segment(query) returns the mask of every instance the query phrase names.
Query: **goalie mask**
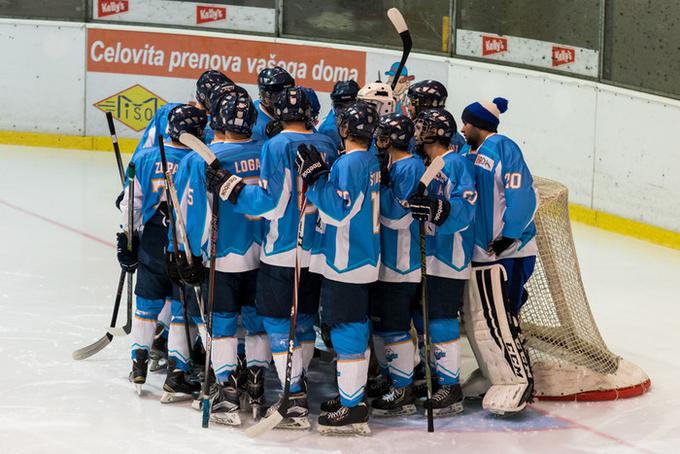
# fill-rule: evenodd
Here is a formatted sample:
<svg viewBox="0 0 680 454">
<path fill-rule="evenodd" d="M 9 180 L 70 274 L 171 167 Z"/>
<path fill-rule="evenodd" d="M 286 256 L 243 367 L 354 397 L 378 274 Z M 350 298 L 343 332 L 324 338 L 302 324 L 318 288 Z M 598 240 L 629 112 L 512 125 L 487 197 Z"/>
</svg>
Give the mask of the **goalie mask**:
<svg viewBox="0 0 680 454">
<path fill-rule="evenodd" d="M 392 88 L 388 84 L 380 82 L 374 82 L 365 86 L 358 92 L 357 99 L 373 105 L 375 108 L 379 116 L 386 115 L 395 112 L 396 102 Z"/>
</svg>

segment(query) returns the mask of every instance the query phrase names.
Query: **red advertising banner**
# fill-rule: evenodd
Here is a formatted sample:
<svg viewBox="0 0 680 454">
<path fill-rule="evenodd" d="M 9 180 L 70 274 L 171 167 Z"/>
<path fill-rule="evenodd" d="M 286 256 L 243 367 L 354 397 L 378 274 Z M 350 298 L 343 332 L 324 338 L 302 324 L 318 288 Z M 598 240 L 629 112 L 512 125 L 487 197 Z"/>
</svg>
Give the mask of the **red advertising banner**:
<svg viewBox="0 0 680 454">
<path fill-rule="evenodd" d="M 216 37 L 176 34 L 90 28 L 88 32 L 88 56 L 87 71 L 94 72 L 145 75 L 196 79 L 204 70 L 213 69 L 221 71 L 238 83 L 256 84 L 257 75 L 261 69 L 277 65 L 285 67 L 295 78 L 297 83 L 322 91 L 330 92 L 335 82 L 341 80 L 353 79 L 362 84 L 365 78 L 366 52 L 345 50 L 315 46 L 297 45 Z"/>
</svg>

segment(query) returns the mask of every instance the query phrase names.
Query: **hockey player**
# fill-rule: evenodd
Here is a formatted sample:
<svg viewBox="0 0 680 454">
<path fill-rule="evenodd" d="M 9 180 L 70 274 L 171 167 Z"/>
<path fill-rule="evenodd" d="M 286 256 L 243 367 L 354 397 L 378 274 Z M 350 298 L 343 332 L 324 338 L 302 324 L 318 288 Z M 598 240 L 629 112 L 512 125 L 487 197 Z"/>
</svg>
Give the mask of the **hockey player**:
<svg viewBox="0 0 680 454">
<path fill-rule="evenodd" d="M 340 81 L 336 82 L 330 95 L 332 102 L 332 108 L 324 119 L 317 131 L 331 138 L 339 149 L 341 142 L 336 123 L 336 119 L 340 112 L 348 107 L 355 101 L 360 87 L 354 80 L 349 80 L 345 81 Z"/>
<path fill-rule="evenodd" d="M 506 136 L 497 133 L 500 114 L 506 111 L 508 103 L 505 98 L 497 98 L 490 102 L 476 102 L 466 107 L 462 115 L 464 125 L 462 131 L 470 148 L 467 156 L 474 165 L 475 178 L 479 194 L 475 223 L 474 267 L 472 284 L 483 280 L 489 284 L 479 287 L 470 285 L 469 307 L 465 311 L 468 336 L 480 366 L 472 379 L 484 377 L 490 380 L 491 387 L 484 396 L 483 407 L 497 414 L 514 413 L 521 411 L 530 399 L 533 388 L 533 377 L 519 328 L 518 318 L 521 307 L 528 297 L 523 287 L 534 270 L 537 251 L 534 220 L 538 199 L 531 173 L 517 144 Z M 501 343 L 497 345 L 489 340 L 489 329 L 492 325 L 496 328 L 491 336 L 500 337 Z"/>
<path fill-rule="evenodd" d="M 168 236 L 166 195 L 164 189 L 165 183 L 158 146 L 145 149 L 134 155 L 132 160 L 136 169 L 134 211 L 134 230 L 141 238 L 134 237 L 132 252 L 127 252 L 127 236 L 121 233 L 117 236 L 119 260 L 123 269 L 127 269 L 139 260 L 139 270 L 135 293 L 137 297 L 135 316 L 133 322 L 132 367 L 131 380 L 136 384 L 140 385 L 146 382 L 148 357 L 156 328 L 156 321 L 167 299 L 172 296 L 173 284 L 166 270 L 165 253 Z M 207 121 L 205 112 L 188 105 L 180 105 L 171 110 L 168 119 L 170 141 L 165 148 L 169 168 L 176 171 L 178 163 L 191 151 L 178 142 L 179 133 L 188 132 L 201 137 Z M 171 354 L 166 382 L 164 386 L 165 393 L 162 402 L 167 402 L 167 393 L 190 396 L 197 388 L 186 382 L 183 372 L 189 368 L 177 355 Z M 174 319 L 170 329 L 168 344 L 171 352 L 177 350 L 176 345 L 187 345 L 186 332 Z M 121 204 L 121 209 L 125 214 L 129 203 L 127 190 Z M 126 230 L 127 214 L 123 221 L 123 229 Z"/>
<path fill-rule="evenodd" d="M 306 390 L 302 377 L 303 370 L 312 358 L 315 334 L 313 328 L 318 309 L 320 277 L 309 272 L 310 254 L 316 221 L 316 212 L 310 205 L 305 213 L 300 213 L 300 194 L 304 191 L 295 165 L 296 149 L 302 144 L 315 146 L 330 163 L 338 156 L 334 145 L 328 137 L 311 131 L 309 102 L 300 87 L 290 87 L 279 93 L 274 104 L 275 115 L 282 123 L 283 131 L 264 143 L 260 157 L 260 186 L 246 185 L 226 168 L 216 171 L 208 167 L 206 175 L 209 187 L 223 199 L 235 204 L 235 212 L 266 218 L 257 283 L 256 308 L 259 315 L 263 317 L 264 325 L 270 339 L 274 362 L 280 382 L 284 384 L 291 306 L 293 298 L 297 227 L 300 216 L 305 216 L 303 255 L 301 259 L 300 295 L 297 315 L 296 346 L 302 343 L 302 348 L 296 348 L 292 357 L 291 404 L 285 419 L 279 424 L 278 428 L 305 429 L 310 428 Z M 278 409 L 279 402 L 270 408 L 268 415 Z"/>
<path fill-rule="evenodd" d="M 260 250 L 262 223 L 260 219 L 245 216 L 234 211 L 234 205 L 224 200 L 220 205 L 218 216 L 216 275 L 214 285 L 214 303 L 212 317 L 212 363 L 219 389 L 211 408 L 211 420 L 230 425 L 240 425 L 237 378 L 237 319 L 240 312 L 246 332 L 246 352 L 248 360 L 248 394 L 250 406 L 261 407 L 264 391 L 264 372 L 272 358 L 261 318 L 255 312 L 255 292 Z M 259 174 L 261 145 L 250 138 L 257 115 L 253 102 L 245 92 L 227 96 L 222 99 L 210 124 L 215 131 L 215 139 L 210 147 L 219 160 L 222 167 L 246 181 L 256 184 Z M 207 191 L 205 175 L 206 163 L 196 155 L 186 163 L 187 182 L 183 189 L 183 205 L 186 209 L 187 234 L 192 253 L 196 258 L 197 266 L 202 266 L 203 257 L 209 257 L 209 220 L 212 194 Z M 203 301 L 207 301 L 208 285 L 204 285 Z M 184 274 L 181 266 L 179 272 Z"/>
<path fill-rule="evenodd" d="M 415 413 L 415 397 L 412 389 L 415 349 L 410 332 L 412 313 L 419 305 L 421 272 L 420 268 L 419 225 L 414 221 L 408 208 L 408 200 L 415 192 L 425 168 L 422 159 L 412 155 L 408 150 L 414 131 L 414 124 L 406 115 L 390 114 L 380 118 L 374 137 L 381 165 L 381 189 L 380 204 L 381 226 L 381 261 L 379 279 L 371 288 L 371 315 L 374 333 L 374 348 L 384 348 L 384 353 L 377 352 L 378 357 L 385 358 L 393 386 L 389 392 L 372 402 L 373 416 L 397 416 Z"/>
<path fill-rule="evenodd" d="M 274 103 L 279 93 L 288 88 L 295 86 L 295 80 L 285 69 L 279 66 L 269 68 L 265 68 L 259 72 L 257 81 L 259 93 L 259 100 L 255 101 L 255 105 L 258 112 L 258 117 L 252 133 L 252 140 L 259 141 L 267 140 L 277 134 L 281 129 L 281 124 L 277 121 Z"/>
<path fill-rule="evenodd" d="M 457 129 L 452 115 L 442 107 L 421 111 L 415 119 L 417 149 L 427 163 L 439 155 L 444 161 L 444 168 L 428 187 L 426 195 L 414 195 L 408 200 L 413 218 L 419 221 L 424 221 L 427 234 L 427 283 L 431 340 L 433 345 L 436 377 L 439 385 L 431 400 L 435 418 L 463 412 L 463 398 L 459 381 L 460 367 L 459 326 L 458 314 L 462 307 L 465 284 L 470 275 L 473 241 L 473 221 L 477 196 L 472 167 L 469 161 L 450 147 L 451 138 Z M 417 330 L 422 333 L 422 317 L 415 317 Z"/>
<path fill-rule="evenodd" d="M 367 423 L 369 415 L 365 395 L 369 358 L 368 342 L 369 338 L 368 306 L 369 302 L 369 284 L 377 280 L 380 255 L 380 192 L 380 170 L 377 158 L 366 150 L 378 120 L 377 112 L 370 104 L 357 102 L 341 113 L 338 119 L 339 133 L 344 145 L 344 153 L 328 168 L 317 148 L 308 144 L 299 144 L 297 156 L 298 172 L 308 187 L 307 196 L 319 211 L 323 241 L 323 254 L 313 256 L 312 270 L 323 274 L 320 303 L 321 318 L 331 329 L 331 338 L 337 357 L 337 378 L 340 397 L 334 406 L 320 416 L 318 421 L 320 433 L 371 433 Z"/>
<path fill-rule="evenodd" d="M 432 108 L 444 108 L 448 94 L 445 86 L 441 83 L 435 80 L 422 80 L 410 86 L 407 93 L 408 100 L 407 109 L 411 118 L 415 118 L 421 111 Z M 451 144 L 456 151 L 463 152 L 467 148 L 465 140 L 457 130 L 452 138 Z M 412 146 L 415 147 L 415 141 Z"/>
<path fill-rule="evenodd" d="M 316 126 L 318 126 L 319 122 L 319 115 L 321 107 L 318 97 L 315 91 L 311 88 L 306 87 L 302 87 L 303 90 L 309 101 L 311 110 L 311 122 L 313 126 L 313 131 L 317 132 Z"/>
</svg>

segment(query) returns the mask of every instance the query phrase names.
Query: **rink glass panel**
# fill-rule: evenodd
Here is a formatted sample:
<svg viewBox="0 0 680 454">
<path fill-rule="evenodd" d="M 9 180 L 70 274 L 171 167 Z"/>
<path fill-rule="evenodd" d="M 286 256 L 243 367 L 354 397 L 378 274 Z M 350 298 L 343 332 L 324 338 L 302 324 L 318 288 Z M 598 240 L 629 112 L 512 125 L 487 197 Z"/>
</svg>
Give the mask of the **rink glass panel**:
<svg viewBox="0 0 680 454">
<path fill-rule="evenodd" d="M 677 0 L 656 0 L 652 2 L 645 0 L 609 0 L 606 5 L 605 38 L 605 54 L 603 79 L 622 85 L 634 88 L 639 87 L 648 91 L 670 94 L 680 98 L 680 57 L 680 5 Z"/>
<path fill-rule="evenodd" d="M 402 1 L 331 0 L 320 2 L 313 0 L 282 0 L 282 34 L 288 37 L 297 37 L 354 43 L 368 43 L 372 46 L 387 46 L 397 48 L 401 47 L 401 40 L 386 16 L 387 10 L 392 7 L 399 8 L 406 20 L 413 37 L 414 49 L 434 53 L 448 53 L 450 2 L 446 0 Z"/>
<path fill-rule="evenodd" d="M 2 0 L 0 3 L 0 17 L 7 17 L 25 19 L 56 19 L 60 20 L 85 21 L 88 19 L 87 10 L 87 0 Z"/>
<path fill-rule="evenodd" d="M 600 38 L 600 16 L 601 0 L 459 0 L 457 7 L 457 28 L 532 39 L 598 50 Z"/>
</svg>

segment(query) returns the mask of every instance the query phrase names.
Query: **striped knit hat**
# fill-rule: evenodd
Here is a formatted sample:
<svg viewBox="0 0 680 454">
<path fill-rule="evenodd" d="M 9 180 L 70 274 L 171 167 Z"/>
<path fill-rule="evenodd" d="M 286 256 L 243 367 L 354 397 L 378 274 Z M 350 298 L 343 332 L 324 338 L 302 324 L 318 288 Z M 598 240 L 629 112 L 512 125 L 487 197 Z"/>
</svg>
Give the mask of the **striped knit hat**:
<svg viewBox="0 0 680 454">
<path fill-rule="evenodd" d="M 498 97 L 491 102 L 485 101 L 472 103 L 465 108 L 462 115 L 462 119 L 464 123 L 469 123 L 478 128 L 493 132 L 497 132 L 500 114 L 504 113 L 508 107 L 508 100 L 504 98 Z"/>
</svg>

